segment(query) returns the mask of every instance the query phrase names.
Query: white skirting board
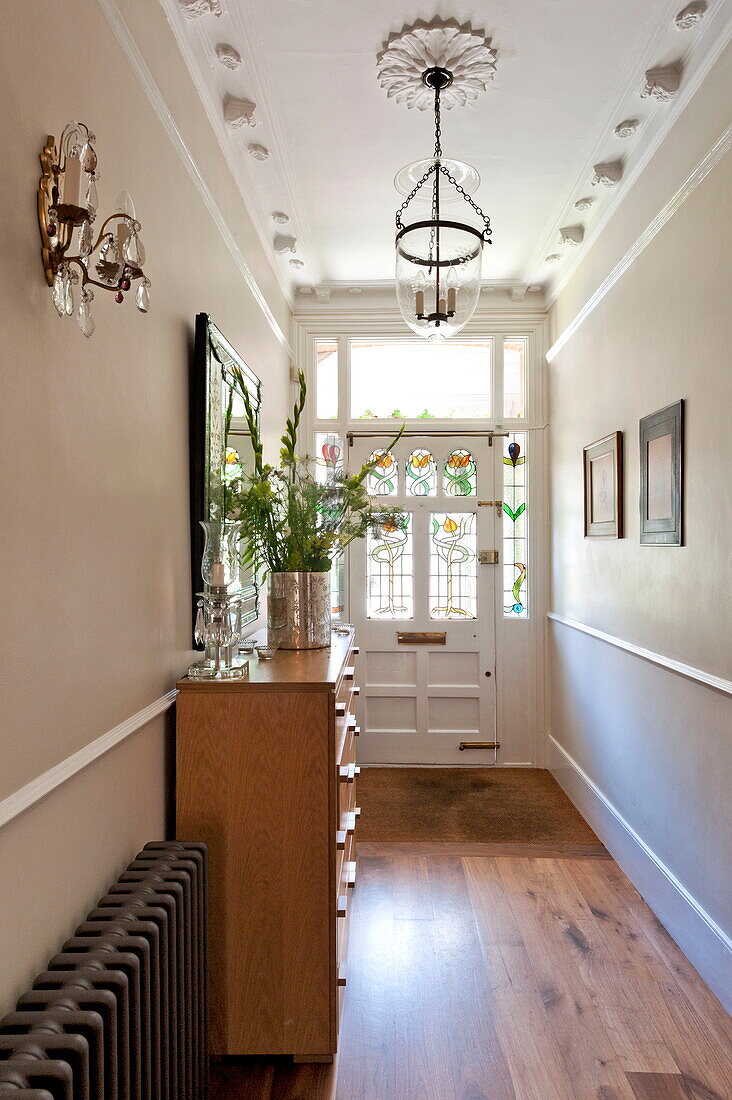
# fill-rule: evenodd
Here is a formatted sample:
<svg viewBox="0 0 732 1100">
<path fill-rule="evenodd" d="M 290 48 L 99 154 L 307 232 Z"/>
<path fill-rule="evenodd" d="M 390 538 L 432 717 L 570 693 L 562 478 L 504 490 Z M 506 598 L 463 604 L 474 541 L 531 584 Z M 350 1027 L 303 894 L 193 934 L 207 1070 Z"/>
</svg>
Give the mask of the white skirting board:
<svg viewBox="0 0 732 1100">
<path fill-rule="evenodd" d="M 727 1010 L 732 1014 L 732 941 L 636 832 L 624 817 L 562 746 L 550 735 L 549 740 L 549 768 L 568 796 L 587 820 L 621 868 Z"/>
</svg>

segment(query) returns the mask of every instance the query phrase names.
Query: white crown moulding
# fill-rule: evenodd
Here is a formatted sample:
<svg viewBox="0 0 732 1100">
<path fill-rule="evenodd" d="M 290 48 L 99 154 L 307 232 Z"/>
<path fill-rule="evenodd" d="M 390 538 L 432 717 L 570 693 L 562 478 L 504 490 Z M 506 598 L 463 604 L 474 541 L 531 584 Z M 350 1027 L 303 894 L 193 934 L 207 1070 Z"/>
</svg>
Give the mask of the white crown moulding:
<svg viewBox="0 0 732 1100">
<path fill-rule="evenodd" d="M 491 41 L 483 31 L 474 30 L 469 23 L 461 25 L 454 18 L 446 21 L 435 19 L 429 23 L 420 20 L 391 35 L 377 57 L 378 80 L 388 97 L 420 110 L 432 109 L 435 94 L 422 83 L 422 74 L 426 69 L 437 66 L 449 69 L 453 76 L 453 83 L 441 93 L 441 104 L 446 110 L 474 99 L 487 88 L 495 73 L 496 50 L 491 47 Z"/>
<path fill-rule="evenodd" d="M 310 295 L 314 293 L 314 287 L 307 285 L 298 287 L 298 292 L 303 295 Z"/>
<path fill-rule="evenodd" d="M 358 286 L 350 286 L 348 289 L 348 293 L 352 295 L 360 295 L 362 292 L 362 288 Z"/>
<path fill-rule="evenodd" d="M 296 269 L 300 269 L 304 267 L 304 261 L 298 258 L 292 258 L 288 261 L 290 266 Z"/>
<path fill-rule="evenodd" d="M 677 14 L 674 20 L 675 27 L 680 30 L 686 30 L 691 29 L 697 25 L 705 16 L 707 9 L 707 5 L 706 0 L 694 0 L 694 2 L 690 3 Z"/>
<path fill-rule="evenodd" d="M 580 246 L 584 238 L 584 228 L 581 224 L 559 228 L 559 240 L 562 245 L 568 245 L 574 247 Z"/>
<path fill-rule="evenodd" d="M 645 84 L 641 94 L 641 98 L 653 98 L 662 102 L 666 102 L 672 99 L 680 87 L 681 79 L 681 69 L 679 65 L 652 68 L 645 72 Z"/>
<path fill-rule="evenodd" d="M 279 255 L 284 255 L 296 252 L 297 242 L 295 237 L 279 234 L 275 237 L 273 246 L 275 252 Z"/>
<path fill-rule="evenodd" d="M 252 158 L 259 161 L 263 161 L 269 158 L 270 154 L 268 148 L 261 144 L 255 143 L 250 143 L 247 147 L 248 152 Z"/>
<path fill-rule="evenodd" d="M 624 120 L 615 127 L 613 132 L 616 137 L 624 139 L 633 135 L 637 130 L 641 120 L 635 118 Z"/>
<path fill-rule="evenodd" d="M 623 162 L 619 160 L 616 161 L 593 165 L 593 175 L 590 181 L 594 187 L 598 185 L 609 188 L 616 186 L 622 178 L 623 172 Z"/>
<path fill-rule="evenodd" d="M 330 302 L 331 290 L 327 287 L 314 287 L 317 301 L 321 304 L 327 304 Z"/>
<path fill-rule="evenodd" d="M 282 211 L 274 211 L 270 214 L 272 219 L 276 224 L 281 225 L 287 224 L 290 220 L 289 215 Z"/>
<path fill-rule="evenodd" d="M 574 203 L 574 208 L 580 211 L 588 210 L 596 201 L 594 197 L 589 196 L 581 198 Z"/>
<path fill-rule="evenodd" d="M 240 54 L 234 47 L 227 43 L 219 43 L 215 49 L 215 53 L 218 60 L 222 65 L 231 70 L 237 70 L 242 64 L 242 59 Z"/>
<path fill-rule="evenodd" d="M 221 17 L 223 9 L 220 0 L 178 0 L 184 15 L 188 18 L 193 20 L 209 14 Z"/>
<path fill-rule="evenodd" d="M 224 118 L 227 125 L 235 131 L 247 126 L 256 126 L 254 115 L 257 106 L 252 101 L 231 96 L 226 96 L 223 105 Z"/>
<path fill-rule="evenodd" d="M 545 258 L 545 262 L 553 264 L 559 262 L 562 258 L 561 254 L 557 253 L 552 253 Z"/>
<path fill-rule="evenodd" d="M 525 284 L 515 286 L 511 287 L 509 292 L 510 300 L 514 302 L 518 302 L 523 301 L 529 287 Z"/>
</svg>

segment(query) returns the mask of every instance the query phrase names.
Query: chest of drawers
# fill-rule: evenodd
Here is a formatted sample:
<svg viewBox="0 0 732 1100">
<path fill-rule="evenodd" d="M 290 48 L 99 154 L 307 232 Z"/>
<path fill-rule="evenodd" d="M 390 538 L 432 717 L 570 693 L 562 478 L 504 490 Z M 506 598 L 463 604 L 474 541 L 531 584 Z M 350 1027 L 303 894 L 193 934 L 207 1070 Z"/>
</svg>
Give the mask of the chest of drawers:
<svg viewBox="0 0 732 1100">
<path fill-rule="evenodd" d="M 176 833 L 207 842 L 210 862 L 210 1049 L 213 1055 L 293 1055 L 296 1060 L 330 1060 L 337 1049 L 338 1023 L 345 982 L 347 929 L 356 870 L 354 836 L 359 812 L 355 794 L 358 776 L 355 754 L 354 683 L 357 648 L 352 636 L 334 636 L 330 650 L 278 652 L 273 662 L 250 661 L 248 678 L 237 682 L 195 682 L 184 679 L 178 683 L 176 766 Z"/>
</svg>

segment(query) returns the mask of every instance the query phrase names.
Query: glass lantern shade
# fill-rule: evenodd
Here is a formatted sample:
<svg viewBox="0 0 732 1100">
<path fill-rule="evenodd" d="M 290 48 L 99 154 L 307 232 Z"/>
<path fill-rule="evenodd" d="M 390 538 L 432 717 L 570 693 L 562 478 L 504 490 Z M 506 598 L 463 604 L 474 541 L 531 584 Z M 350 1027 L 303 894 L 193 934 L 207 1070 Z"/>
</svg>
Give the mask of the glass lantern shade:
<svg viewBox="0 0 732 1100">
<path fill-rule="evenodd" d="M 478 303 L 481 285 L 483 238 L 480 231 L 465 223 L 432 220 L 411 223 L 399 231 L 396 242 L 396 285 L 398 305 L 406 323 L 417 334 L 431 341 L 441 341 L 458 333 L 470 319 Z"/>
<path fill-rule="evenodd" d="M 241 535 L 241 523 L 233 521 L 200 521 L 205 533 L 205 540 L 201 566 L 201 571 L 204 582 L 209 588 L 227 588 L 239 577 L 239 542 Z"/>
</svg>

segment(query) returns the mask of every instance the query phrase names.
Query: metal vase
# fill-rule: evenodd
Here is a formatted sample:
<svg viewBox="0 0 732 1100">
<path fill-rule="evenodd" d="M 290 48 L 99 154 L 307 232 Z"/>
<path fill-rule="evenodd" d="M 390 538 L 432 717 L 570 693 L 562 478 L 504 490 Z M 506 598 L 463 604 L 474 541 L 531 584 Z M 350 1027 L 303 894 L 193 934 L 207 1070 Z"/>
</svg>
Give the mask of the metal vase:
<svg viewBox="0 0 732 1100">
<path fill-rule="evenodd" d="M 291 650 L 315 649 L 329 646 L 331 642 L 331 613 L 330 572 L 278 572 L 269 574 L 268 589 L 268 641 L 282 649 Z"/>
</svg>

